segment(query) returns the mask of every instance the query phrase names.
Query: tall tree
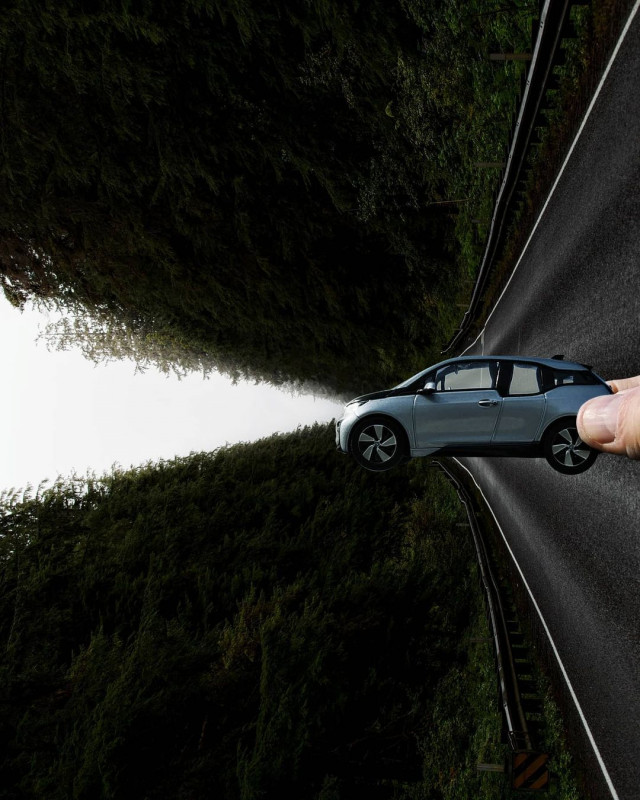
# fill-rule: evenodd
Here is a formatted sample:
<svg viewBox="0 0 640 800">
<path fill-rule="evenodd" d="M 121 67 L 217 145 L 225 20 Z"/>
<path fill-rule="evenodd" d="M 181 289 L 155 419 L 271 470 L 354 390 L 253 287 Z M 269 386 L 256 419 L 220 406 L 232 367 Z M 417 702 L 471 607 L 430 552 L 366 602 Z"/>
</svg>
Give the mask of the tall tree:
<svg viewBox="0 0 640 800">
<path fill-rule="evenodd" d="M 180 348 L 190 353 L 185 363 L 210 365 L 272 381 L 311 380 L 337 390 L 357 391 L 398 380 L 433 358 L 456 317 L 459 268 L 451 246 L 457 201 L 469 202 L 469 165 L 474 147 L 495 148 L 510 117 L 515 83 L 509 69 L 495 74 L 485 57 L 490 41 L 514 42 L 528 26 L 528 0 L 493 9 L 484 3 L 368 0 L 159 0 L 153 3 L 64 0 L 48 5 L 32 0 L 16 0 L 0 14 L 0 283 L 18 306 L 30 298 L 62 305 L 94 319 L 84 333 L 125 331 L 138 350 L 163 343 L 166 361 Z M 490 186 L 475 187 L 490 199 Z"/>
<path fill-rule="evenodd" d="M 438 197 L 438 177 L 428 159 L 416 160 L 410 134 L 387 112 L 398 91 L 398 57 L 415 62 L 420 31 L 401 7 L 381 2 L 233 2 L 81 3 L 65 0 L 52 6 L 19 0 L 0 18 L 3 99 L 0 137 L 0 222 L 2 283 L 17 304 L 33 296 L 106 315 L 137 333 L 177 339 L 221 362 L 269 379 L 315 379 L 335 387 L 354 386 L 402 375 L 416 354 L 432 345 L 425 296 L 446 281 L 442 210 L 425 211 L 424 201 Z M 427 319 L 421 331 L 407 321 Z"/>
<path fill-rule="evenodd" d="M 0 794 L 57 800 L 136 797 L 162 798 L 219 796 L 227 798 L 332 797 L 399 797 L 393 786 L 421 778 L 420 742 L 426 737 L 437 683 L 465 658 L 458 644 L 469 617 L 471 550 L 455 534 L 456 500 L 435 472 L 416 462 L 396 475 L 371 476 L 333 452 L 329 427 L 324 426 L 97 479 L 62 482 L 31 497 L 4 496 L 0 501 Z"/>
</svg>

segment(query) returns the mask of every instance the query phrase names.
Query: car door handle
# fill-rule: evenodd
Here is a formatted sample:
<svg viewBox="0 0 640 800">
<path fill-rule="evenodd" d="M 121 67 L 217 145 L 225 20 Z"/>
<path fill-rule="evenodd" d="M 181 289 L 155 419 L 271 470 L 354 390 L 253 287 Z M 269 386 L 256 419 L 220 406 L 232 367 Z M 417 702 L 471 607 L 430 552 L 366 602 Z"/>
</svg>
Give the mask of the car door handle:
<svg viewBox="0 0 640 800">
<path fill-rule="evenodd" d="M 485 407 L 495 406 L 498 405 L 498 400 L 487 399 L 483 399 L 483 400 L 478 401 L 478 405 Z"/>
</svg>

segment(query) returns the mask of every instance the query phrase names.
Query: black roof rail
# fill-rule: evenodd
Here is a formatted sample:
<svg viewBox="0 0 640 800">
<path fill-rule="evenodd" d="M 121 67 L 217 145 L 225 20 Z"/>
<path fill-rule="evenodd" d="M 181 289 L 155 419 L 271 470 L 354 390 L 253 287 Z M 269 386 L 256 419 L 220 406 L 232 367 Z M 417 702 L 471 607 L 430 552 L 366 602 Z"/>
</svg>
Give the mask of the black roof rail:
<svg viewBox="0 0 640 800">
<path fill-rule="evenodd" d="M 551 357 L 552 360 L 563 360 L 564 358 L 564 354 L 556 354 Z"/>
</svg>

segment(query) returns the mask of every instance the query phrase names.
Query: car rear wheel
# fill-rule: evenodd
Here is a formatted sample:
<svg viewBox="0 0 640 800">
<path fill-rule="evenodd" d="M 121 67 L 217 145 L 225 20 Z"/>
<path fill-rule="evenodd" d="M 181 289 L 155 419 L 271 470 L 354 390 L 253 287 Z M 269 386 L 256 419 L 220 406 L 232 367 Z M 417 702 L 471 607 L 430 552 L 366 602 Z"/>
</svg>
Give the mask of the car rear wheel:
<svg viewBox="0 0 640 800">
<path fill-rule="evenodd" d="M 393 468 L 405 460 L 406 456 L 405 435 L 400 425 L 392 419 L 371 417 L 360 421 L 354 426 L 350 439 L 350 451 L 358 464 L 368 470 L 375 471 L 385 471 Z"/>
<path fill-rule="evenodd" d="M 550 427 L 545 436 L 544 443 L 544 452 L 547 462 L 556 470 L 565 474 L 577 474 L 585 471 L 591 467 L 597 458 L 598 453 L 583 442 L 578 433 L 575 420 L 568 419 L 559 421 Z"/>
</svg>

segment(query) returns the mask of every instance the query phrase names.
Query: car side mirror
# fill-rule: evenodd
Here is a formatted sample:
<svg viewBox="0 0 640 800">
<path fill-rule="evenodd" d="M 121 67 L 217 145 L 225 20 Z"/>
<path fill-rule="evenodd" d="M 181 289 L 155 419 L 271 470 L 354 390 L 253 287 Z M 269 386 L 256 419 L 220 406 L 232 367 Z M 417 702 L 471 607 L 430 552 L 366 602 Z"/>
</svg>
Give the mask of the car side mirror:
<svg viewBox="0 0 640 800">
<path fill-rule="evenodd" d="M 436 391 L 436 384 L 433 382 L 427 382 L 423 389 L 421 391 L 422 394 L 430 395 Z"/>
</svg>

